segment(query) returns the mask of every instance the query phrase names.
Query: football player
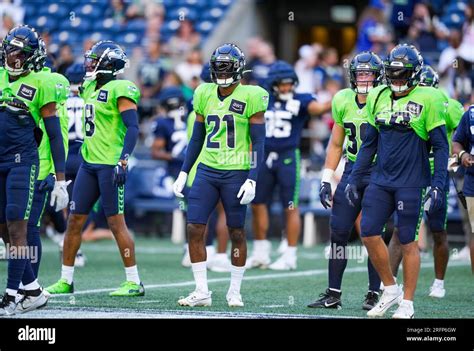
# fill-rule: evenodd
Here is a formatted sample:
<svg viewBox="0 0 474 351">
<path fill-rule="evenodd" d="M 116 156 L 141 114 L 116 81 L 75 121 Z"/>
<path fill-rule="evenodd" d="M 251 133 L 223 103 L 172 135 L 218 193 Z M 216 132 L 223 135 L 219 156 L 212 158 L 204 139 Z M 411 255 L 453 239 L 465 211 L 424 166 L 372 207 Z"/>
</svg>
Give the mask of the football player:
<svg viewBox="0 0 474 351">
<path fill-rule="evenodd" d="M 137 108 L 140 93 L 134 82 L 117 79 L 117 75 L 123 72 L 128 65 L 128 60 L 122 48 L 112 41 L 100 41 L 85 53 L 85 81 L 81 88 L 81 96 L 85 101 L 84 112 L 85 137 L 81 152 L 84 160 L 81 165 L 75 181 L 63 251 L 63 264 L 59 281 L 46 289 L 52 294 L 70 293 L 74 291 L 73 279 L 75 258 L 81 243 L 81 232 L 92 208 L 100 196 L 109 226 L 115 237 L 125 267 L 126 281 L 116 290 L 110 293 L 111 296 L 143 296 L 145 292 L 139 276 L 135 258 L 134 243 L 126 225 L 124 215 L 124 187 L 126 179 L 128 159 L 134 148 L 139 135 Z"/>
<path fill-rule="evenodd" d="M 192 136 L 187 149 L 186 156 L 181 172 L 173 186 L 176 196 L 181 197 L 190 170 L 201 153 L 196 175 L 188 196 L 187 232 L 192 269 L 196 285 L 195 291 L 178 301 L 179 305 L 188 306 L 210 306 L 212 302 L 211 293 L 208 289 L 206 263 L 206 255 L 204 233 L 209 216 L 221 199 L 226 215 L 226 220 L 232 245 L 231 264 L 231 282 L 226 297 L 229 307 L 239 307 L 244 305 L 240 291 L 245 268 L 247 253 L 244 225 L 247 205 L 254 199 L 259 166 L 263 158 L 265 135 L 265 123 L 264 114 L 268 104 L 268 94 L 262 87 L 239 84 L 246 64 L 244 55 L 240 48 L 233 44 L 224 44 L 216 49 L 210 59 L 211 76 L 213 83 L 203 83 L 196 89 L 193 99 L 193 105 L 196 115 Z"/>
<path fill-rule="evenodd" d="M 300 173 L 301 168 L 299 147 L 303 128 L 308 119 L 312 116 L 317 116 L 330 109 L 331 102 L 320 104 L 312 94 L 295 93 L 295 89 L 298 84 L 298 78 L 292 66 L 284 61 L 277 61 L 270 68 L 266 85 L 270 95 L 269 107 L 265 113 L 266 129 L 264 164 L 262 165 L 259 176 L 260 181 L 252 207 L 253 232 L 255 237 L 253 255 L 248 259 L 247 267 L 251 268 L 258 267 L 276 270 L 286 270 L 297 269 L 297 245 L 301 229 L 301 222 L 299 208 L 299 195 Z M 286 231 L 288 244 L 281 256 L 274 263 L 270 264 L 270 243 L 266 238 L 269 225 L 269 217 L 267 205 L 271 203 L 275 189 L 278 184 L 280 193 L 279 193 L 286 220 Z"/>
<path fill-rule="evenodd" d="M 335 95 L 332 102 L 332 115 L 335 122 L 328 147 L 325 165 L 323 171 L 320 189 L 320 198 L 322 205 L 326 208 L 332 207 L 330 222 L 331 248 L 328 265 L 329 286 L 319 299 L 307 307 L 341 308 L 341 289 L 342 279 L 347 263 L 346 247 L 348 243 L 352 229 L 361 211 L 361 199 L 369 182 L 372 166 L 366 169 L 361 186 L 358 190 L 361 196 L 351 207 L 347 202 L 344 195 L 344 190 L 364 137 L 367 126 L 367 111 L 366 102 L 369 91 L 382 84 L 383 74 L 383 62 L 374 52 L 363 52 L 356 55 L 352 60 L 349 68 L 350 88 L 342 90 Z M 366 311 L 372 309 L 378 301 L 379 295 L 380 279 L 372 264 L 368 258 L 369 289 L 362 306 Z M 332 194 L 331 183 L 335 171 L 342 157 L 344 144 L 346 146 L 345 153 L 347 160 L 342 178 L 337 187 L 333 198 Z M 343 253 L 342 257 L 336 254 L 339 250 Z"/>
<path fill-rule="evenodd" d="M 359 189 L 368 168 L 377 154 L 376 162 L 362 200 L 361 236 L 370 258 L 384 285 L 385 289 L 378 303 L 366 314 L 370 317 L 383 316 L 391 306 L 400 304 L 392 318 L 413 318 L 414 314 L 413 300 L 420 267 L 420 257 L 417 242 L 418 229 L 423 213 L 423 203 L 430 200 L 429 212 L 437 211 L 442 206 L 445 196 L 446 169 L 449 151 L 445 127 L 446 99 L 440 91 L 431 87 L 422 87 L 418 85 L 423 65 L 423 58 L 414 46 L 403 44 L 393 48 L 384 64 L 387 85 L 382 85 L 371 90 L 368 95 L 366 105 L 368 116 L 367 130 L 345 190 L 348 201 L 352 206 L 360 198 Z M 390 266 L 387 248 L 381 236 L 384 227 L 393 212 L 397 214 L 398 238 L 402 245 L 404 274 L 404 292 L 394 279 Z M 434 173 L 431 177 L 429 161 L 430 144 L 434 154 Z M 432 186 L 425 197 L 425 190 L 428 185 Z"/>
<path fill-rule="evenodd" d="M 42 71 L 46 55 L 44 44 L 33 28 L 23 25 L 11 29 L 3 41 L 2 50 L 4 67 L 0 69 L 0 88 L 2 92 L 0 114 L 1 133 L 0 138 L 0 231 L 5 242 L 11 244 L 11 252 L 29 252 L 26 246 L 36 247 L 38 255 L 40 250 L 39 234 L 33 226 L 28 226 L 30 217 L 36 216 L 33 225 L 40 215 L 46 194 L 39 187 L 40 183 L 36 183 L 39 171 L 44 180 L 54 166 L 55 178 L 52 178 L 51 204 L 59 211 L 66 207 L 69 201 L 65 176 L 65 162 L 66 158 L 57 104 L 68 85 L 64 77 L 59 80 L 48 71 Z M 45 305 L 47 299 L 37 281 L 30 259 L 39 259 L 32 256 L 9 257 L 7 289 L 0 304 L 0 315 L 9 315 Z M 51 164 L 40 169 L 38 147 L 41 143 L 46 148 L 50 148 Z M 30 298 L 17 312 L 16 296 L 21 280 Z M 41 158 L 45 157 L 47 152 L 41 152 Z M 38 187 L 35 198 L 35 183 Z M 43 131 L 47 132 L 43 142 Z"/>
<path fill-rule="evenodd" d="M 426 212 L 428 220 L 429 227 L 432 234 L 434 243 L 433 250 L 434 261 L 435 279 L 430 289 L 429 297 L 441 298 L 445 297 L 444 279 L 449 258 L 449 251 L 446 228 L 447 224 L 447 197 L 449 193 L 449 175 L 447 175 L 444 189 L 446 196 L 443 200 L 443 204 L 437 211 L 431 212 Z M 451 149 L 451 142 L 452 136 L 459 123 L 464 112 L 463 106 L 459 101 L 446 97 L 448 104 L 446 118 L 446 128 L 450 151 Z M 397 276 L 399 265 L 402 259 L 402 251 L 400 243 L 398 239 L 398 230 L 395 230 L 389 245 L 390 260 L 393 274 Z M 437 73 L 430 65 L 424 65 L 420 77 L 420 86 L 430 86 L 438 89 L 439 82 L 439 78 Z M 433 173 L 434 169 L 434 159 L 430 158 L 431 173 Z"/>
</svg>

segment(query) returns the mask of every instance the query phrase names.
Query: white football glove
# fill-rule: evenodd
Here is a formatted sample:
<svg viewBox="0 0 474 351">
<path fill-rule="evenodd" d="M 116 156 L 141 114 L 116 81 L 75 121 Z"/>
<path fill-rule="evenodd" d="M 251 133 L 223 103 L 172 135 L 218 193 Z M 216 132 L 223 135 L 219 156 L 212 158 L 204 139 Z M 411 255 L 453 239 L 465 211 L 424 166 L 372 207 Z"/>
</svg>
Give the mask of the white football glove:
<svg viewBox="0 0 474 351">
<path fill-rule="evenodd" d="M 53 207 L 55 207 L 55 211 L 57 212 L 67 207 L 69 202 L 69 195 L 67 191 L 67 187 L 71 182 L 71 180 L 67 181 L 60 181 L 56 180 L 54 187 L 51 193 L 51 197 L 50 204 Z"/>
<path fill-rule="evenodd" d="M 240 203 L 242 205 L 246 205 L 250 203 L 254 199 L 255 195 L 256 184 L 255 180 L 247 179 L 241 187 L 238 193 L 237 198 L 239 198 L 242 196 Z"/>
<path fill-rule="evenodd" d="M 184 196 L 182 193 L 183 190 L 186 184 L 188 175 L 186 172 L 181 171 L 178 176 L 178 177 L 174 183 L 173 184 L 172 188 L 173 188 L 174 195 L 180 198 L 183 198 Z"/>
</svg>

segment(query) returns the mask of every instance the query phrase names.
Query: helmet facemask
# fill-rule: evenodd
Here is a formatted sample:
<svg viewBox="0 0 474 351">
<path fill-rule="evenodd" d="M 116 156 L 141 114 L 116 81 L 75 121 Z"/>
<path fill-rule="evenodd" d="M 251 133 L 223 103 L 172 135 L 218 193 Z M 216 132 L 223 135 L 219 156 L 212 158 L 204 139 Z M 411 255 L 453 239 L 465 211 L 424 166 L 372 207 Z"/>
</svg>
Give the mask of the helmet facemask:
<svg viewBox="0 0 474 351">
<path fill-rule="evenodd" d="M 226 60 L 217 60 L 211 63 L 211 73 L 214 77 L 216 84 L 222 87 L 228 87 L 233 84 L 237 82 L 234 78 L 234 76 L 239 66 L 237 61 L 234 62 Z"/>
<path fill-rule="evenodd" d="M 33 56 L 31 50 L 27 48 L 24 48 L 24 43 L 18 40 L 14 39 L 8 43 L 4 47 L 5 63 L 5 67 L 9 75 L 14 76 L 18 76 L 24 73 L 30 69 L 29 64 L 32 60 Z"/>
<path fill-rule="evenodd" d="M 293 98 L 296 85 L 296 83 L 293 78 L 285 78 L 277 81 L 273 84 L 273 88 L 274 94 L 280 99 L 278 100 L 286 101 L 290 100 Z M 282 85 L 284 85 L 283 88 L 284 91 L 282 93 Z M 289 85 L 290 89 L 284 89 L 288 87 Z"/>
<path fill-rule="evenodd" d="M 90 50 L 85 54 L 84 67 L 86 73 L 85 74 L 84 80 L 89 81 L 93 81 L 98 79 L 98 75 L 104 75 L 100 78 L 105 78 L 106 81 L 113 79 L 117 75 L 123 73 L 125 68 L 129 67 L 129 61 L 123 53 L 116 50 L 110 48 L 106 48 L 100 57 L 96 57 L 98 56 Z M 120 69 L 114 71 L 111 61 L 113 59 L 120 59 L 125 61 L 124 67 Z M 101 68 L 101 65 L 106 66 Z"/>
<path fill-rule="evenodd" d="M 370 91 L 372 89 L 376 86 L 376 82 L 377 78 L 376 76 L 376 72 L 372 70 L 363 68 L 365 69 L 361 69 L 351 70 L 350 75 L 351 73 L 351 78 L 354 83 L 354 91 L 358 94 L 367 95 Z"/>
</svg>

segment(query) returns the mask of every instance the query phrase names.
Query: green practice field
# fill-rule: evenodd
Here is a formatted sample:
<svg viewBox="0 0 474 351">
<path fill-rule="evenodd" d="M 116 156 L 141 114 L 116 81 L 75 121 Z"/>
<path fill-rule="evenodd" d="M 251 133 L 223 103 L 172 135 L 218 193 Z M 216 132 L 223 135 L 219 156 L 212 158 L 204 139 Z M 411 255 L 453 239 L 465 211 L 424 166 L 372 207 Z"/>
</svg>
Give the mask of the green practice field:
<svg viewBox="0 0 474 351">
<path fill-rule="evenodd" d="M 359 263 L 355 260 L 349 261 L 343 282 L 343 308 L 339 310 L 310 309 L 305 306 L 327 288 L 327 261 L 324 257 L 324 246 L 308 249 L 299 248 L 299 263 L 297 271 L 281 272 L 265 270 L 248 270 L 245 275 L 242 292 L 245 308 L 230 309 L 224 299 L 229 283 L 230 273 L 208 273 L 209 286 L 213 293 L 213 306 L 204 308 L 186 308 L 177 306 L 177 299 L 195 290 L 191 270 L 181 267 L 182 247 L 161 239 L 138 239 L 136 249 L 140 274 L 146 289 L 146 296 L 136 298 L 111 298 L 107 293 L 118 287 L 125 277 L 120 257 L 114 242 L 84 243 L 82 249 L 87 258 L 86 267 L 75 269 L 75 294 L 53 296 L 45 309 L 15 316 L 19 318 L 216 318 L 367 318 L 361 307 L 367 284 L 366 261 Z M 433 266 L 432 257 L 422 259 L 422 267 L 415 300 L 415 318 L 474 318 L 474 281 L 468 262 L 450 261 L 445 284 L 447 291 L 445 299 L 437 300 L 428 297 L 428 291 L 433 279 Z M 60 264 L 58 247 L 45 238 L 43 258 L 40 273 L 40 283 L 47 287 L 60 277 Z M 7 263 L 3 260 L 0 264 L 0 273 L 5 284 Z"/>
</svg>

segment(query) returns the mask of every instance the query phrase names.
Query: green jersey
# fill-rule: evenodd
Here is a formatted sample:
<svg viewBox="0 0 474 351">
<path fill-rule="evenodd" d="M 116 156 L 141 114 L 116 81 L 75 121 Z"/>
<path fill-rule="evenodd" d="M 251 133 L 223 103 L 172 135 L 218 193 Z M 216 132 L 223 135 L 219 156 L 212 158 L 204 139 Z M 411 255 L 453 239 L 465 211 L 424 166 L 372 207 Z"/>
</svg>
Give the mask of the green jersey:
<svg viewBox="0 0 474 351">
<path fill-rule="evenodd" d="M 451 155 L 452 143 L 452 136 L 460 121 L 464 112 L 464 108 L 462 104 L 456 100 L 448 97 L 442 90 L 440 90 L 444 96 L 447 101 L 447 112 L 445 116 L 446 118 L 446 128 L 447 136 L 449 147 L 449 152 Z M 434 159 L 431 154 L 430 161 L 431 172 L 434 173 Z"/>
<path fill-rule="evenodd" d="M 187 139 L 188 141 L 191 139 L 194 123 L 196 118 L 196 114 L 193 110 L 189 115 L 186 122 L 187 124 Z M 201 153 L 193 166 L 190 171 L 188 175 L 187 182 L 187 187 L 191 187 L 195 177 L 197 169 L 197 165 L 201 162 L 202 149 Z M 203 150 L 205 146 L 203 144 Z"/>
<path fill-rule="evenodd" d="M 206 138 L 201 155 L 201 163 L 212 168 L 223 170 L 249 170 L 251 163 L 250 155 L 251 145 L 249 126 L 250 126 L 250 117 L 259 112 L 265 112 L 268 106 L 269 95 L 267 91 L 258 86 L 238 84 L 232 94 L 221 100 L 218 95 L 218 86 L 213 83 L 203 83 L 196 89 L 193 99 L 194 109 L 196 113 L 204 117 L 206 132 Z"/>
<path fill-rule="evenodd" d="M 346 143 L 345 154 L 350 161 L 355 162 L 357 157 L 357 154 L 363 141 L 367 124 L 367 112 L 366 105 L 358 105 L 356 98 L 357 94 L 351 89 L 343 89 L 335 95 L 332 101 L 332 115 L 335 123 L 345 129 Z"/>
<path fill-rule="evenodd" d="M 86 81 L 83 85 L 83 90 L 80 95 L 84 100 L 85 104 L 84 109 L 84 141 L 81 151 L 84 160 L 89 163 L 109 165 L 116 165 L 120 158 L 127 128 L 124 124 L 118 108 L 118 100 L 121 96 L 127 98 L 137 104 L 141 95 L 135 84 L 127 80 L 113 80 L 96 90 L 96 81 Z"/>
<path fill-rule="evenodd" d="M 69 81 L 62 75 L 58 73 L 51 73 L 48 68 L 47 73 L 49 70 L 50 79 L 56 81 L 56 104 L 57 116 L 59 116 L 65 154 L 66 156 L 68 152 L 68 122 L 69 122 L 66 102 L 69 95 Z M 43 137 L 40 145 L 38 149 L 40 165 L 39 171 L 38 180 L 43 180 L 51 173 L 55 173 L 54 164 L 51 152 L 49 140 L 44 124 L 43 118 L 39 121 L 39 126 L 43 132 Z"/>
<path fill-rule="evenodd" d="M 373 126 L 378 129 L 383 125 L 393 127 L 399 127 L 403 128 L 408 127 L 414 131 L 418 137 L 425 141 L 429 140 L 429 132 L 439 126 L 446 124 L 446 116 L 447 99 L 439 90 L 431 87 L 416 86 L 408 95 L 393 99 L 391 89 L 387 85 L 382 85 L 370 90 L 367 100 L 368 122 Z M 426 104 L 430 108 L 425 108 Z"/>
<path fill-rule="evenodd" d="M 4 68 L 0 68 L 0 90 L 2 91 L 2 95 L 0 101 L 13 97 L 15 97 L 21 100 L 27 105 L 32 116 L 38 126 L 41 119 L 40 109 L 44 106 L 49 103 L 57 101 L 57 92 L 56 81 L 51 78 L 51 73 L 46 71 L 32 72 L 25 76 L 21 76 L 16 80 L 10 82 L 8 73 Z"/>
</svg>

